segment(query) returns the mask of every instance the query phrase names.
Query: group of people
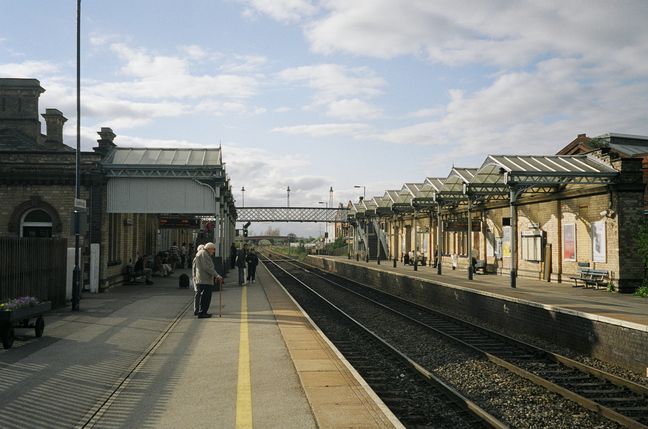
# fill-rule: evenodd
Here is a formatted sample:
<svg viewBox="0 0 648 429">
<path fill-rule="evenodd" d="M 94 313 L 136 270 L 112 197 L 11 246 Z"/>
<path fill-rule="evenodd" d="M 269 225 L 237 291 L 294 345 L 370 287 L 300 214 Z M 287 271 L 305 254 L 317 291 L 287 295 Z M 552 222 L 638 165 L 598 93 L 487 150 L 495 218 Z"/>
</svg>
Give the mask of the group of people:
<svg viewBox="0 0 648 429">
<path fill-rule="evenodd" d="M 241 286 L 247 283 L 255 283 L 256 269 L 259 261 L 257 253 L 254 249 L 249 249 L 246 243 L 239 250 L 233 242 L 230 251 L 230 264 L 232 269 L 237 268 L 238 270 L 238 284 Z"/>
<path fill-rule="evenodd" d="M 177 267 L 184 268 L 186 264 L 191 266 L 195 293 L 194 302 L 194 315 L 200 318 L 211 318 L 209 311 L 214 284 L 222 288 L 223 278 L 217 271 L 214 257 L 216 250 L 215 243 L 209 242 L 198 246 L 192 262 L 189 257 L 192 252 L 185 243 L 180 246 L 174 241 L 168 252 L 161 252 L 156 255 L 152 263 L 153 267 L 149 268 L 145 258 L 137 254 L 137 260 L 134 266 L 134 272 L 145 274 L 147 284 L 152 284 L 151 275 L 158 274 L 165 277 L 173 273 Z M 239 249 L 232 243 L 231 256 L 231 268 L 238 268 L 238 282 L 240 286 L 249 283 L 254 283 L 256 279 L 256 269 L 259 259 L 255 249 L 248 249 L 247 243 Z"/>
</svg>

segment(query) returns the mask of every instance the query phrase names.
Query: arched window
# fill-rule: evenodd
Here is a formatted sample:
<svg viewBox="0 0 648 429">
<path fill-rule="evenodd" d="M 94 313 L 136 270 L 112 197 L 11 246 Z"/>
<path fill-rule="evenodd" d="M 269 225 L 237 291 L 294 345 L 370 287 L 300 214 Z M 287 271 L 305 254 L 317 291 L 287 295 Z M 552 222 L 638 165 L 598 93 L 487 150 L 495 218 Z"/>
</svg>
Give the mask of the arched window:
<svg viewBox="0 0 648 429">
<path fill-rule="evenodd" d="M 20 237 L 35 238 L 47 238 L 52 236 L 52 218 L 46 211 L 39 209 L 33 209 L 26 212 L 21 220 L 20 233 Z"/>
</svg>

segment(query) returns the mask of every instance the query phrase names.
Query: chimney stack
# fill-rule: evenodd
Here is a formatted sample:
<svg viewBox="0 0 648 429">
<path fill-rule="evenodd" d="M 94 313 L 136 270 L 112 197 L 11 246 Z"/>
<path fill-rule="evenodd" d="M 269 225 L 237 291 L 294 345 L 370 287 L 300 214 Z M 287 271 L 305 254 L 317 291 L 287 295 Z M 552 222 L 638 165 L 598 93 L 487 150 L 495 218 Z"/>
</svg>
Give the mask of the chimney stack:
<svg viewBox="0 0 648 429">
<path fill-rule="evenodd" d="M 113 132 L 111 128 L 107 127 L 102 127 L 100 131 L 97 132 L 101 138 L 97 141 L 99 145 L 93 148 L 94 151 L 101 154 L 104 157 L 112 151 L 112 149 L 116 147 L 116 145 L 113 141 L 116 136 Z"/>
<path fill-rule="evenodd" d="M 56 143 L 63 144 L 63 128 L 64 124 L 67 120 L 58 109 L 46 108 L 46 113 L 41 115 L 45 119 L 46 123 L 46 132 L 47 136 L 46 143 Z"/>
</svg>

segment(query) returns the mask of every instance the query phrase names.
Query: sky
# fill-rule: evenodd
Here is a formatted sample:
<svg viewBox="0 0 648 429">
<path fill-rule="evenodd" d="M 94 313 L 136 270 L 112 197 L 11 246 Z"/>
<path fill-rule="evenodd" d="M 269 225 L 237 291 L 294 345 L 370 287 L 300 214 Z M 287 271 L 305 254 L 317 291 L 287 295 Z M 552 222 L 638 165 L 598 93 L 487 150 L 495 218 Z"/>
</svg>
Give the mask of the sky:
<svg viewBox="0 0 648 429">
<path fill-rule="evenodd" d="M 315 206 L 328 201 L 331 186 L 334 204 L 358 199 L 366 188 L 366 197 L 382 196 L 387 189 L 400 189 L 405 182 L 422 182 L 425 177 L 446 177 L 453 166 L 478 168 L 488 154 L 554 154 L 582 133 L 595 136 L 611 132 L 648 136 L 648 0 L 483 1 L 403 0 L 130 0 L 82 0 L 81 29 L 82 150 L 91 150 L 101 127 L 112 127 L 118 146 L 179 147 L 221 147 L 237 205 L 242 203 L 241 187 L 245 187 L 245 206 L 285 206 L 289 185 L 291 206 Z M 40 96 L 40 112 L 56 107 L 69 119 L 63 132 L 66 144 L 76 145 L 76 0 L 0 0 L 0 77 L 37 78 L 46 92 Z M 318 233 L 317 225 L 280 225 L 281 232 Z"/>
</svg>

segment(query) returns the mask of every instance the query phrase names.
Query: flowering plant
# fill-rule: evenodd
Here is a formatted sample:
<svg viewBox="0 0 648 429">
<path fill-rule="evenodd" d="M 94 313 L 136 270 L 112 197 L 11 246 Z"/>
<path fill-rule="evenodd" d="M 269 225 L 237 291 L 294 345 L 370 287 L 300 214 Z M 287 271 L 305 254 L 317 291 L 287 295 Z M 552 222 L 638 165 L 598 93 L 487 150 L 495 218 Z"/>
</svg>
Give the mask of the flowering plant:
<svg viewBox="0 0 648 429">
<path fill-rule="evenodd" d="M 41 302 L 35 297 L 26 296 L 10 300 L 4 303 L 0 303 L 0 311 L 12 311 L 21 308 L 28 307 L 32 307 Z"/>
</svg>

